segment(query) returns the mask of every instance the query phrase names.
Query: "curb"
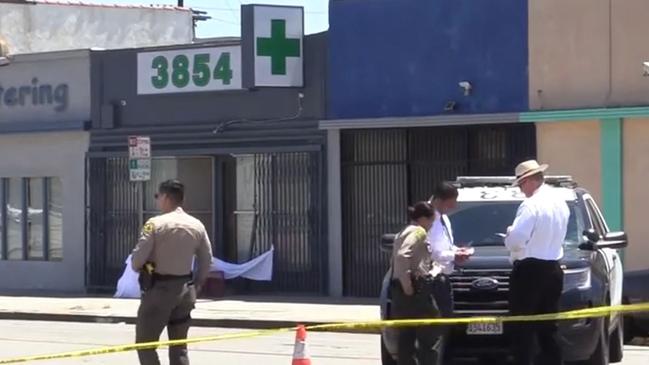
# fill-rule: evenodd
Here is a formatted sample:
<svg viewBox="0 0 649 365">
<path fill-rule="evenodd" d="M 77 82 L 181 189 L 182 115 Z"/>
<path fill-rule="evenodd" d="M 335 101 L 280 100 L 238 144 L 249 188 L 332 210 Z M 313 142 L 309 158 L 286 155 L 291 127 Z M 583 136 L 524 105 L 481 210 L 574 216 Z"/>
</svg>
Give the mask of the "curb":
<svg viewBox="0 0 649 365">
<path fill-rule="evenodd" d="M 43 313 L 9 312 L 0 312 L 0 320 L 41 321 L 64 322 L 115 324 L 122 323 L 134 325 L 136 322 L 136 317 L 128 316 L 102 316 L 83 314 L 65 314 Z M 300 325 L 311 326 L 332 323 L 330 322 L 305 322 L 274 320 L 238 319 L 220 319 L 192 318 L 192 326 L 197 327 L 232 328 L 252 330 L 262 330 L 293 327 Z M 341 330 L 326 331 L 328 332 L 359 334 L 379 334 L 381 329 L 341 329 Z"/>
</svg>

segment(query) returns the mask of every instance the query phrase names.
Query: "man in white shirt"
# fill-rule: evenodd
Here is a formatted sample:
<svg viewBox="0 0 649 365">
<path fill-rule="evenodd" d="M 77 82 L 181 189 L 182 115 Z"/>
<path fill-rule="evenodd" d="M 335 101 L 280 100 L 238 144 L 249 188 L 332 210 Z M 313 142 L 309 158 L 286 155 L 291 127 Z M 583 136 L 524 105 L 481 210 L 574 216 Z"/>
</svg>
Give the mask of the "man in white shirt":
<svg viewBox="0 0 649 365">
<path fill-rule="evenodd" d="M 520 164 L 516 168 L 516 180 L 514 185 L 519 187 L 526 197 L 519 207 L 514 222 L 508 229 L 505 244 L 510 251 L 514 267 L 510 279 L 510 311 L 512 315 L 555 313 L 559 311 L 559 302 L 563 287 L 563 273 L 559 261 L 563 256 L 563 250 L 570 211 L 564 199 L 553 192 L 551 188 L 544 184 L 543 173 L 549 165 L 539 165 L 534 159 Z M 516 324 L 517 333 L 513 336 L 515 363 L 528 365 L 534 363 L 534 337 L 537 336 L 541 351 L 538 364 L 549 365 L 562 364 L 563 360 L 557 334 L 556 320 L 532 323 L 522 323 Z"/>
<path fill-rule="evenodd" d="M 457 207 L 458 189 L 450 183 L 443 182 L 436 187 L 430 202 L 435 209 L 435 220 L 431 228 L 428 233 L 428 239 L 431 249 L 431 255 L 434 261 L 434 267 L 433 272 L 434 278 L 434 296 L 443 318 L 452 316 L 453 304 L 453 298 L 451 285 L 449 275 L 453 273 L 456 262 L 460 263 L 466 260 L 470 255 L 468 250 L 455 246 L 452 232 L 451 223 L 446 214 Z"/>
</svg>

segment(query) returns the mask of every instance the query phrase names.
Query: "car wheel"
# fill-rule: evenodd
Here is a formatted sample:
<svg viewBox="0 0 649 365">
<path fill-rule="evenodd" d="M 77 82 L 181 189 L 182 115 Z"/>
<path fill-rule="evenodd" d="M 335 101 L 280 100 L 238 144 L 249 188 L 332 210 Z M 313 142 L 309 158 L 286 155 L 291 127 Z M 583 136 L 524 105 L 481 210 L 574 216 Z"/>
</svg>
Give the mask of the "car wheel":
<svg viewBox="0 0 649 365">
<path fill-rule="evenodd" d="M 597 345 L 595 350 L 589 359 L 584 362 L 584 365 L 608 365 L 610 356 L 609 355 L 609 346 L 608 323 L 608 318 L 598 318 L 599 325 L 599 329 L 598 340 Z"/>
<path fill-rule="evenodd" d="M 380 338 L 381 348 L 381 364 L 384 365 L 397 365 L 397 362 L 393 359 L 386 346 L 383 339 L 383 338 L 382 334 Z"/>
<path fill-rule="evenodd" d="M 616 328 L 611 336 L 610 341 L 610 351 L 609 349 L 610 362 L 613 363 L 621 362 L 623 358 L 624 340 L 624 323 L 621 318 Z"/>
</svg>

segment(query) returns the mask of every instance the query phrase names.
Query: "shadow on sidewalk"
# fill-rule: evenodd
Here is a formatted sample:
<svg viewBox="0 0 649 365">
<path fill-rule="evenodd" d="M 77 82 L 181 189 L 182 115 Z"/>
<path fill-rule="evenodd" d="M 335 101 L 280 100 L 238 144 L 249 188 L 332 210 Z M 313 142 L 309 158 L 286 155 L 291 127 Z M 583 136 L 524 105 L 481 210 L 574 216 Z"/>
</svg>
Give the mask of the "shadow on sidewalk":
<svg viewBox="0 0 649 365">
<path fill-rule="evenodd" d="M 262 295 L 227 295 L 222 297 L 209 299 L 200 298 L 199 301 L 239 301 L 253 303 L 286 303 L 309 304 L 340 305 L 379 305 L 379 298 L 369 298 L 347 297 L 338 298 L 322 296 L 309 296 L 286 294 L 282 294 L 272 295 L 264 294 Z M 113 297 L 113 293 L 105 292 L 91 292 L 87 293 L 81 292 L 69 292 L 38 290 L 14 290 L 10 291 L 1 291 L 0 296 L 9 297 L 59 298 L 72 299 L 76 298 L 81 299 L 94 298 L 117 299 Z"/>
</svg>

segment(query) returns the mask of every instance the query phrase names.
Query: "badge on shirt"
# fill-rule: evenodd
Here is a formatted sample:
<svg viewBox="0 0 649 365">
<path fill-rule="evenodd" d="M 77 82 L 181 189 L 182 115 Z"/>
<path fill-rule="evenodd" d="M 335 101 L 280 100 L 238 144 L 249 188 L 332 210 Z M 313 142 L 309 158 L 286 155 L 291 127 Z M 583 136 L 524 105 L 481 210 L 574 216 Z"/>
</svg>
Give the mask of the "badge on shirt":
<svg viewBox="0 0 649 365">
<path fill-rule="evenodd" d="M 150 234 L 153 232 L 154 228 L 154 226 L 152 222 L 147 222 L 143 227 L 142 231 L 143 231 L 144 234 Z"/>
</svg>

